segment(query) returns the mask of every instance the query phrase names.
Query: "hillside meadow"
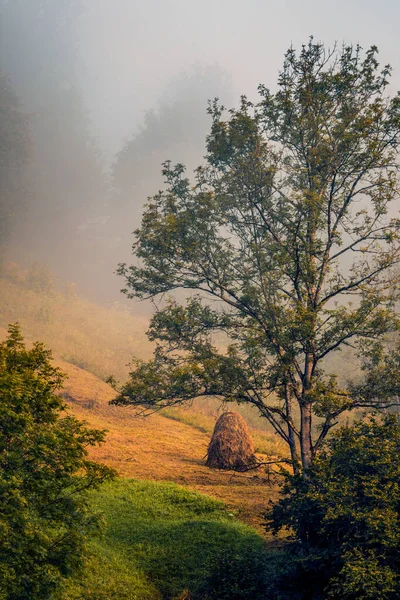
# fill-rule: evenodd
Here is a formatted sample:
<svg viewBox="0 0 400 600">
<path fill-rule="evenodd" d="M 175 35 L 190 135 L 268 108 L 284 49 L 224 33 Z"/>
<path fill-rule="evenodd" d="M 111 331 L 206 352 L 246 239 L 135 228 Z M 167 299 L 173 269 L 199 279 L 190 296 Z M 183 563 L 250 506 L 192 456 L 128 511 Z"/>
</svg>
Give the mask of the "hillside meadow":
<svg viewBox="0 0 400 600">
<path fill-rule="evenodd" d="M 227 510 L 222 502 L 167 482 L 138 481 L 130 479 L 120 479 L 103 486 L 100 492 L 91 493 L 91 508 L 102 512 L 106 520 L 105 532 L 90 543 L 90 553 L 82 572 L 67 583 L 58 600 L 107 600 L 112 597 L 121 600 L 226 599 L 234 592 L 236 598 L 248 598 L 261 599 L 265 586 L 265 574 L 267 570 L 267 553 L 262 537 L 251 528 L 241 523 Z M 222 559 L 228 558 L 238 570 L 228 586 L 218 577 Z M 235 588 L 240 581 L 243 597 Z"/>
<path fill-rule="evenodd" d="M 167 408 L 142 417 L 133 407 L 119 407 L 108 404 L 117 393 L 106 381 L 111 374 L 119 383 L 127 379 L 131 358 L 150 359 L 153 347 L 146 337 L 148 318 L 135 315 L 122 306 L 100 306 L 79 297 L 72 285 L 58 290 L 47 268 L 36 265 L 25 272 L 13 264 L 2 267 L 0 282 L 0 338 L 5 339 L 8 323 L 19 321 L 28 346 L 38 339 L 53 351 L 54 362 L 66 376 L 62 394 L 69 412 L 92 427 L 108 430 L 105 443 L 89 450 L 90 457 L 115 469 L 118 478 L 90 495 L 90 507 L 102 515 L 104 530 L 88 542 L 88 554 L 81 571 L 67 581 L 55 600 L 223 600 L 265 600 L 269 574 L 278 568 L 281 560 L 281 542 L 275 542 L 265 531 L 264 516 L 267 505 L 278 498 L 279 482 L 276 470 L 262 468 L 241 473 L 209 469 L 205 465 L 206 452 L 217 418 L 227 407 L 219 398 L 197 398 L 187 405 Z M 251 406 L 230 404 L 228 410 L 236 410 L 247 420 L 259 459 L 285 458 L 289 455 L 284 444 Z"/>
<path fill-rule="evenodd" d="M 64 361 L 91 373 L 105 381 L 111 374 L 119 382 L 125 381 L 129 373 L 129 364 L 133 357 L 145 360 L 151 358 L 154 346 L 146 337 L 149 321 L 148 317 L 136 315 L 121 305 L 101 306 L 77 296 L 73 283 L 60 289 L 56 287 L 53 275 L 45 265 L 34 264 L 30 269 L 24 270 L 15 263 L 4 263 L 0 270 L 0 326 L 3 338 L 9 323 L 19 321 L 24 336 L 29 342 L 39 340 L 52 350 L 53 354 Z M 165 409 L 163 414 L 171 419 L 183 422 L 211 436 L 216 419 L 225 408 L 220 399 L 212 398 L 196 399 L 188 406 Z M 270 425 L 260 417 L 256 409 L 246 405 L 233 406 L 246 420 L 252 431 L 257 452 L 282 456 L 286 451 L 284 444 L 272 432 Z M 94 394 L 88 388 L 87 395 Z"/>
<path fill-rule="evenodd" d="M 117 407 L 108 404 L 115 394 L 113 389 L 94 375 L 57 358 L 55 363 L 67 376 L 62 394 L 73 414 L 93 427 L 108 430 L 104 445 L 89 450 L 91 457 L 114 468 L 121 477 L 157 481 L 170 481 L 208 495 L 224 502 L 231 512 L 244 522 L 254 527 L 263 535 L 263 516 L 268 499 L 276 497 L 276 482 L 273 474 L 267 474 L 262 469 L 241 473 L 213 470 L 204 465 L 210 434 L 199 427 L 197 419 L 207 420 L 212 418 L 187 410 L 183 419 L 171 418 L 160 412 L 140 418 L 133 407 Z M 265 455 L 259 454 L 260 459 Z"/>
<path fill-rule="evenodd" d="M 103 380 L 111 373 L 123 379 L 128 371 L 126 365 L 133 354 L 143 358 L 150 356 L 151 346 L 145 335 L 147 320 L 116 308 L 99 307 L 72 294 L 71 290 L 57 291 L 50 280 L 40 288 L 30 272 L 23 273 L 15 267 L 0 280 L 0 338 L 5 339 L 8 322 L 19 321 L 27 344 L 39 339 L 53 350 L 54 362 L 67 376 L 61 393 L 67 404 L 67 410 L 90 426 L 107 430 L 106 443 L 89 451 L 90 457 L 114 468 L 119 477 L 90 495 L 90 507 L 103 515 L 104 531 L 89 542 L 89 552 L 81 571 L 66 583 L 56 600 L 106 600 L 112 597 L 123 600 L 198 600 L 231 598 L 231 594 L 251 594 L 254 599 L 263 598 L 268 561 L 263 520 L 266 504 L 277 495 L 275 475 L 261 470 L 239 473 L 211 470 L 205 466 L 205 456 L 216 418 L 223 408 L 217 399 L 196 399 L 191 406 L 171 408 L 140 418 L 132 407 L 116 407 L 109 404 L 116 392 Z M 243 413 L 248 412 L 250 426 L 260 459 L 266 454 L 283 455 L 285 450 L 276 437 L 264 430 L 255 414 L 246 407 L 237 407 Z M 220 574 L 229 572 L 229 586 Z M 44 270 L 39 281 L 47 281 Z"/>
<path fill-rule="evenodd" d="M 51 273 L 45 266 L 33 265 L 29 270 L 24 270 L 14 263 L 2 264 L 0 272 L 0 327 L 7 328 L 9 323 L 19 321 L 24 337 L 30 340 L 40 340 L 62 359 L 93 373 L 104 379 L 111 375 L 120 380 L 125 380 L 129 372 L 128 364 L 134 356 L 144 359 L 151 358 L 152 346 L 145 335 L 149 320 L 143 316 L 136 316 L 120 307 L 104 307 L 81 298 L 77 295 L 73 283 L 58 289 Z"/>
</svg>

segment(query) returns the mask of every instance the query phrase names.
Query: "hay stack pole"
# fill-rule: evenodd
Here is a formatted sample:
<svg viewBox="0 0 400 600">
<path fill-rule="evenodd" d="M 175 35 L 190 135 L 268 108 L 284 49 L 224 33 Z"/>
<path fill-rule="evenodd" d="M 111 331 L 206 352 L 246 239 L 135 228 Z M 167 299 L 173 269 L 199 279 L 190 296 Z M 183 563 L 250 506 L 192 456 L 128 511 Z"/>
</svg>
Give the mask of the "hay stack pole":
<svg viewBox="0 0 400 600">
<path fill-rule="evenodd" d="M 241 415 L 233 411 L 223 413 L 216 422 L 215 428 L 208 448 L 206 466 L 213 468 L 240 470 L 244 470 L 255 463 L 254 446 L 247 424 Z"/>
</svg>

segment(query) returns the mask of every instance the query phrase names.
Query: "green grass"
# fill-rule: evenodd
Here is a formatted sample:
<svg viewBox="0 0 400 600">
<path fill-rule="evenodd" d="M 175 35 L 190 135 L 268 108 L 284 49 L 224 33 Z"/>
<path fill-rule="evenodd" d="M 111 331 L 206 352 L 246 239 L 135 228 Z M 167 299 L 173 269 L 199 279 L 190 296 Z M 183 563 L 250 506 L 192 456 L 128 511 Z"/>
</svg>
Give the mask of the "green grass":
<svg viewBox="0 0 400 600">
<path fill-rule="evenodd" d="M 255 555 L 259 560 L 264 560 L 264 541 L 254 530 L 239 522 L 226 510 L 221 502 L 170 483 L 128 480 L 117 480 L 103 486 L 101 491 L 92 494 L 91 501 L 93 508 L 105 514 L 106 528 L 103 537 L 91 543 L 92 556 L 82 574 L 72 582 L 64 592 L 61 600 L 104 600 L 108 598 L 126 600 L 169 599 L 176 598 L 188 590 L 192 599 L 213 598 L 219 597 L 205 594 L 205 585 L 212 577 L 222 557 L 229 557 L 244 564 L 253 564 Z M 238 570 L 238 577 L 246 576 Z M 246 598 L 251 596 L 237 596 Z"/>
<path fill-rule="evenodd" d="M 100 540 L 90 544 L 90 555 L 86 561 L 82 572 L 72 579 L 67 580 L 63 588 L 54 600 L 161 600 L 160 594 L 145 575 L 137 566 L 128 561 L 124 560 L 119 551 L 104 545 Z"/>
</svg>

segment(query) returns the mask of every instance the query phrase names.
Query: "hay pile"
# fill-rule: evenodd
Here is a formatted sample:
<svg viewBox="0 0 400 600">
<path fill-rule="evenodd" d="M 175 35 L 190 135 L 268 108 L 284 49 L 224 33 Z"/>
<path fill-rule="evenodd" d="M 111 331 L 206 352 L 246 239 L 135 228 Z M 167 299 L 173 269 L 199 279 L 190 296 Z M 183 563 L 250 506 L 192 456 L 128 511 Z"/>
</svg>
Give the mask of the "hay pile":
<svg viewBox="0 0 400 600">
<path fill-rule="evenodd" d="M 225 412 L 218 419 L 208 448 L 206 465 L 212 468 L 240 470 L 244 470 L 256 462 L 254 454 L 254 445 L 247 424 L 241 415 L 235 412 Z"/>
</svg>

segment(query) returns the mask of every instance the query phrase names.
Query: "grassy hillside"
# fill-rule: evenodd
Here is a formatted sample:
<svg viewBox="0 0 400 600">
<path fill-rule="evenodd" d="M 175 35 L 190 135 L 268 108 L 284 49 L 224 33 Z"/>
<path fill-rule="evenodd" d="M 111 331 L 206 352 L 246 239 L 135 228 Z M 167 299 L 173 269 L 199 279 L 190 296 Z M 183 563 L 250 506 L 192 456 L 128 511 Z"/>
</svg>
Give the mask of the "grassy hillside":
<svg viewBox="0 0 400 600">
<path fill-rule="evenodd" d="M 262 599 L 256 590 L 262 588 L 261 574 L 257 576 L 257 568 L 266 560 L 263 540 L 254 530 L 238 522 L 224 507 L 222 503 L 170 483 L 159 483 L 128 480 L 118 480 L 102 487 L 101 491 L 92 494 L 91 502 L 94 508 L 102 512 L 106 521 L 105 535 L 91 543 L 91 556 L 83 573 L 71 583 L 62 595 L 62 600 L 107 600 L 114 597 L 123 600 L 150 600 L 181 598 L 201 599 L 206 598 L 230 598 L 215 589 L 218 584 L 217 570 L 222 559 L 234 561 L 237 567 L 236 582 L 246 583 L 246 598 Z M 222 593 L 230 594 L 228 588 Z M 253 586 L 254 595 L 250 594 Z"/>
<path fill-rule="evenodd" d="M 145 359 L 151 357 L 152 347 L 145 334 L 149 321 L 144 317 L 134 315 L 120 308 L 105 308 L 80 298 L 76 294 L 72 285 L 67 286 L 61 291 L 55 288 L 51 274 L 46 268 L 35 265 L 28 271 L 24 271 L 13 264 L 3 265 L 0 274 L 0 327 L 5 328 L 11 323 L 18 321 L 21 325 L 24 336 L 28 339 L 42 341 L 63 359 L 103 378 L 113 374 L 118 380 L 125 380 L 129 370 L 127 366 L 133 356 Z"/>
<path fill-rule="evenodd" d="M 9 323 L 19 321 L 25 339 L 42 341 L 61 359 L 105 379 L 112 373 L 121 382 L 127 378 L 129 370 L 127 366 L 133 356 L 144 359 L 151 358 L 153 346 L 146 337 L 148 318 L 141 316 L 136 316 L 120 307 L 105 308 L 78 297 L 70 285 L 62 291 L 57 291 L 51 274 L 45 266 L 33 265 L 30 270 L 24 271 L 13 263 L 4 266 L 0 272 L 0 329 L 5 330 Z M 172 419 L 186 423 L 211 436 L 216 419 L 222 411 L 221 400 L 211 398 L 196 399 L 191 406 L 168 409 L 162 413 Z M 233 405 L 232 409 L 241 413 L 251 427 L 257 452 L 282 455 L 285 451 L 284 445 L 272 433 L 272 429 L 266 420 L 261 418 L 255 408 L 247 405 Z"/>
<path fill-rule="evenodd" d="M 245 419 L 249 426 L 254 443 L 256 453 L 272 456 L 287 456 L 288 452 L 285 443 L 277 435 L 273 433 L 272 428 L 267 421 L 259 416 L 256 408 L 246 405 L 238 405 L 233 403 L 222 405 L 220 400 L 212 398 L 197 398 L 188 406 L 180 406 L 167 408 L 162 410 L 161 414 L 166 417 L 175 421 L 185 423 L 211 437 L 213 432 L 216 420 L 223 410 L 233 410 L 240 413 Z"/>
<path fill-rule="evenodd" d="M 212 496 L 225 502 L 231 511 L 243 521 L 261 530 L 263 514 L 268 500 L 276 496 L 276 489 L 270 485 L 269 477 L 261 470 L 244 473 L 234 473 L 210 469 L 205 466 L 205 456 L 210 438 L 210 434 L 182 420 L 172 420 L 161 413 L 157 413 L 144 418 L 137 418 L 134 408 L 110 406 L 108 402 L 116 394 L 112 388 L 92 374 L 58 359 L 55 363 L 68 375 L 63 394 L 73 412 L 79 419 L 87 421 L 91 426 L 108 431 L 105 443 L 101 446 L 90 450 L 91 457 L 115 468 L 122 477 L 174 482 Z"/>
<path fill-rule="evenodd" d="M 100 492 L 92 494 L 91 501 L 95 509 L 103 513 L 106 526 L 105 535 L 90 542 L 90 555 L 81 574 L 68 584 L 58 600 L 105 600 L 111 598 L 125 600 L 222 599 L 221 590 L 211 591 L 221 583 L 220 569 L 234 569 L 229 576 L 235 586 L 235 577 L 252 575 L 245 585 L 248 591 L 257 580 L 252 571 L 253 566 L 265 561 L 263 534 L 263 515 L 268 500 L 275 497 L 276 489 L 271 487 L 268 475 L 262 471 L 235 473 L 212 470 L 205 466 L 206 451 L 220 406 L 218 401 L 196 401 L 190 409 L 177 408 L 139 419 L 133 408 L 109 406 L 116 392 L 101 379 L 112 373 L 121 380 L 127 376 L 126 364 L 133 354 L 147 359 L 151 354 L 151 346 L 145 336 L 147 320 L 116 308 L 104 308 L 78 298 L 72 290 L 56 291 L 46 270 L 22 273 L 18 268 L 3 271 L 0 281 L 0 337 L 4 339 L 8 323 L 19 321 L 27 343 L 39 339 L 54 351 L 55 362 L 67 376 L 62 394 L 73 413 L 90 426 L 108 430 L 106 441 L 101 447 L 89 450 L 91 457 L 115 468 L 122 478 L 104 487 Z M 259 450 L 269 446 L 278 452 L 273 436 L 252 428 Z"/>
<path fill-rule="evenodd" d="M 125 366 L 133 354 L 143 358 L 150 358 L 152 349 L 145 335 L 148 321 L 143 317 L 137 317 L 120 309 L 100 307 L 77 297 L 72 288 L 56 291 L 50 273 L 43 267 L 34 266 L 31 270 L 23 272 L 15 265 L 8 265 L 2 272 L 0 280 L 0 336 L 5 338 L 7 325 L 11 322 L 19 321 L 26 341 L 40 340 L 53 350 L 59 366 L 68 376 L 63 393 L 75 414 L 95 427 L 108 430 L 106 444 L 92 453 L 94 457 L 114 467 L 122 476 L 160 480 L 168 480 L 185 485 L 223 500 L 247 522 L 259 527 L 267 498 L 272 494 L 264 473 L 235 474 L 212 471 L 204 466 L 204 459 L 215 422 L 222 404 L 217 399 L 198 399 L 189 409 L 178 407 L 141 419 L 135 418 L 134 409 L 108 406 L 108 402 L 114 397 L 115 391 L 101 380 L 111 373 L 121 380 L 126 378 L 128 370 Z M 268 426 L 249 406 L 233 406 L 247 418 L 258 452 L 281 455 L 287 450 L 276 436 L 268 432 Z"/>
</svg>

